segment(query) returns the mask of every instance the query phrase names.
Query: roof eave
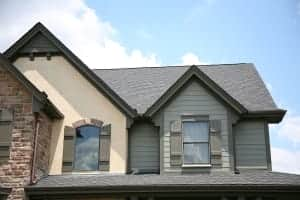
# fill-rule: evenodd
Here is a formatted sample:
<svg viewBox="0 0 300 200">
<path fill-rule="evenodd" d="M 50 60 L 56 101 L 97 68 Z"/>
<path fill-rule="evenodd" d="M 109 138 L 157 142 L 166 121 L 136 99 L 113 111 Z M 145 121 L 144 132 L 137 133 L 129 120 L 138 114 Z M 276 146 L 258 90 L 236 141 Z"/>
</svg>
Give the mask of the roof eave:
<svg viewBox="0 0 300 200">
<path fill-rule="evenodd" d="M 241 115 L 241 118 L 244 119 L 257 119 L 262 118 L 266 120 L 270 123 L 277 123 L 281 122 L 287 111 L 288 110 L 279 109 L 275 109 L 277 110 L 272 110 L 254 111 L 248 111 L 248 112 Z"/>
<path fill-rule="evenodd" d="M 58 119 L 63 119 L 64 117 L 63 113 L 61 113 L 55 105 L 47 98 L 45 103 L 43 109 L 51 118 Z"/>
<path fill-rule="evenodd" d="M 132 194 L 136 193 L 151 194 L 164 194 L 185 193 L 194 194 L 208 192 L 212 192 L 216 193 L 220 192 L 245 192 L 249 193 L 254 192 L 264 192 L 262 193 L 270 192 L 275 193 L 279 192 L 300 193 L 300 185 L 277 184 L 272 185 L 272 184 L 267 185 L 261 184 L 235 184 L 227 185 L 229 184 L 205 185 L 190 185 L 185 184 L 181 185 L 149 185 L 115 186 L 90 186 L 50 187 L 41 187 L 29 186 L 25 187 L 25 191 L 28 196 L 51 195 L 68 195 L 91 194 L 119 194 Z"/>
</svg>

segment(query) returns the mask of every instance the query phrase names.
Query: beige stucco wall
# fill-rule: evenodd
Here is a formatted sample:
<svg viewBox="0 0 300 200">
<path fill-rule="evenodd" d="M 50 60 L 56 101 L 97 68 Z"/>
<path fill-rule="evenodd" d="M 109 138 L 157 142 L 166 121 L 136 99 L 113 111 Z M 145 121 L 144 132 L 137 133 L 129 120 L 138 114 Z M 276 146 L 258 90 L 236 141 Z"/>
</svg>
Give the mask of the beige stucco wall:
<svg viewBox="0 0 300 200">
<path fill-rule="evenodd" d="M 106 124 L 112 124 L 111 137 L 110 172 L 119 173 L 125 173 L 126 169 L 127 151 L 127 139 L 126 116 L 102 94 L 87 80 L 62 56 L 53 56 L 50 61 L 43 57 L 37 57 L 32 61 L 25 57 L 18 58 L 14 63 L 21 72 L 38 88 L 48 94 L 49 98 L 65 116 L 63 120 L 55 121 L 52 134 L 50 165 L 50 174 L 61 174 L 63 149 L 64 127 L 65 125 L 71 126 L 74 121 L 86 118 L 96 118 L 103 121 Z"/>
</svg>

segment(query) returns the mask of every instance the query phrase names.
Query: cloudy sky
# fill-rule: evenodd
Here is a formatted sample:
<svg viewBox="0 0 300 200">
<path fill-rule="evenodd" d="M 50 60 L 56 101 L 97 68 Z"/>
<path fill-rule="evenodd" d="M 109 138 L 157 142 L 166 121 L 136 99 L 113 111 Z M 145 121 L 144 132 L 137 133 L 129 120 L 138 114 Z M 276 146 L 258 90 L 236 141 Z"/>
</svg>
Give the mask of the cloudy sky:
<svg viewBox="0 0 300 200">
<path fill-rule="evenodd" d="M 155 0 L 149 1 L 125 1 L 103 0 L 99 1 L 67 0 L 29 0 L 25 1 L 9 0 L 0 0 L 0 51 L 2 52 L 39 20 L 45 25 L 62 41 L 91 68 L 100 68 L 152 66 L 182 64 L 225 63 L 251 62 L 255 64 L 279 106 L 289 111 L 281 125 L 273 125 L 270 129 L 273 166 L 273 170 L 300 173 L 300 85 L 299 81 L 300 63 L 300 0 L 281 0 L 273 1 L 269 0 L 237 1 L 206 0 L 164 1 Z"/>
</svg>

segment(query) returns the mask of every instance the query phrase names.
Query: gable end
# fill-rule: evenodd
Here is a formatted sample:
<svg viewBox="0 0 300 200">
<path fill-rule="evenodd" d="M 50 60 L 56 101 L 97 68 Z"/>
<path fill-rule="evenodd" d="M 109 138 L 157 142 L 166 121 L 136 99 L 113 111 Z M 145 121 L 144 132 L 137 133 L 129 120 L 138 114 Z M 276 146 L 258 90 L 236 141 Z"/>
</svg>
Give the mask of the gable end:
<svg viewBox="0 0 300 200">
<path fill-rule="evenodd" d="M 63 55 L 83 76 L 112 102 L 121 111 L 129 117 L 134 118 L 137 114 L 136 110 L 132 108 L 117 94 L 101 79 L 91 70 L 70 50 L 59 40 L 40 22 L 35 25 L 16 42 L 8 49 L 3 53 L 9 60 L 13 61 L 24 51 L 26 52 L 37 48 L 37 50 L 43 51 L 47 50 L 48 51 L 52 50 Z M 31 41 L 34 37 L 38 36 L 37 38 Z M 48 40 L 52 44 L 50 45 L 48 44 Z M 40 33 L 43 36 L 39 36 Z M 45 53 L 51 53 L 50 51 Z M 43 45 L 40 44 L 43 43 Z"/>
<path fill-rule="evenodd" d="M 19 53 L 20 55 L 34 53 L 34 54 L 53 53 L 58 53 L 60 52 L 58 48 L 54 45 L 40 32 L 39 32 L 22 47 L 19 51 Z"/>
<path fill-rule="evenodd" d="M 203 72 L 196 66 L 193 65 L 160 97 L 146 112 L 145 115 L 151 117 L 161 109 L 180 89 L 190 80 L 194 77 L 195 78 L 200 81 L 203 85 L 204 86 L 216 96 L 220 98 L 222 101 L 228 105 L 239 114 L 246 113 L 247 109 L 232 97 L 223 89 L 219 86 L 212 80 Z"/>
</svg>

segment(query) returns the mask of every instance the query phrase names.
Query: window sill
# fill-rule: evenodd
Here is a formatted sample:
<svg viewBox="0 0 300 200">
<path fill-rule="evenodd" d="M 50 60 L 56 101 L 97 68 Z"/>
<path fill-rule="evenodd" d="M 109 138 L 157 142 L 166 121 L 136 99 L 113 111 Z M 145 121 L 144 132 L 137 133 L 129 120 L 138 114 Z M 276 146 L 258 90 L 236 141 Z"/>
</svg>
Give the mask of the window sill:
<svg viewBox="0 0 300 200">
<path fill-rule="evenodd" d="M 213 166 L 210 164 L 185 164 L 187 165 L 182 165 L 182 168 L 209 168 Z"/>
<path fill-rule="evenodd" d="M 261 170 L 259 169 L 264 170 L 269 168 L 266 166 L 237 166 L 237 169 L 241 169 L 239 170 L 247 169 L 245 170 L 250 169 L 248 170 L 252 169 L 256 169 Z"/>
<path fill-rule="evenodd" d="M 115 173 L 107 171 L 74 171 L 70 172 L 62 172 L 62 174 L 69 175 L 122 175 L 125 173 L 119 173 L 115 172 Z"/>
</svg>

